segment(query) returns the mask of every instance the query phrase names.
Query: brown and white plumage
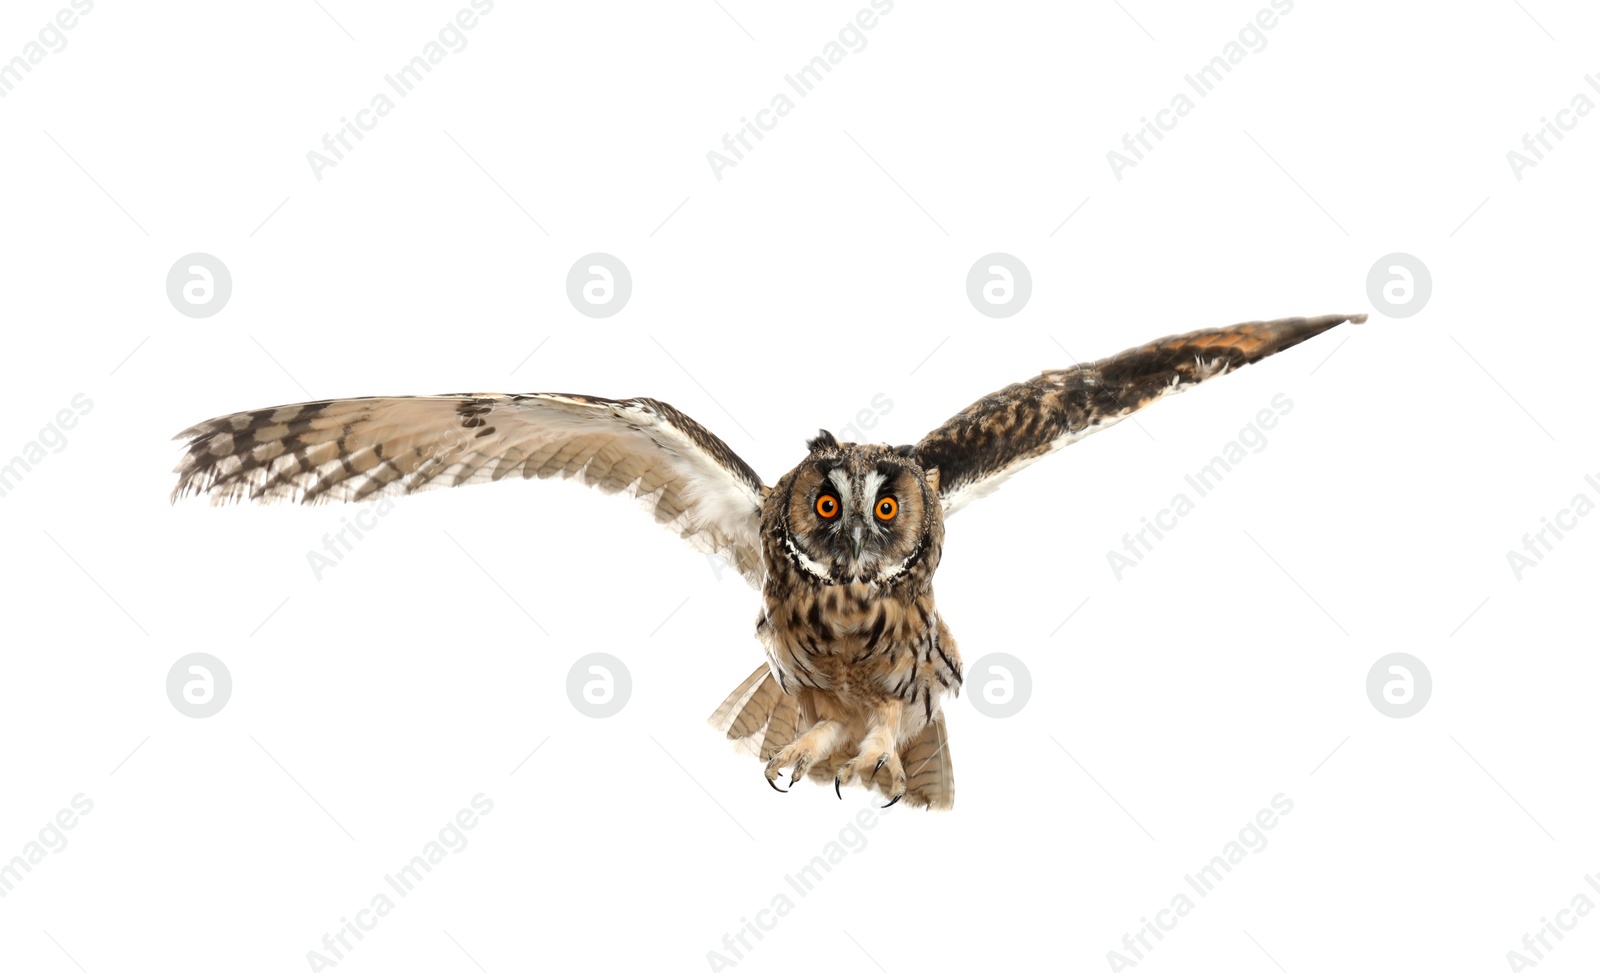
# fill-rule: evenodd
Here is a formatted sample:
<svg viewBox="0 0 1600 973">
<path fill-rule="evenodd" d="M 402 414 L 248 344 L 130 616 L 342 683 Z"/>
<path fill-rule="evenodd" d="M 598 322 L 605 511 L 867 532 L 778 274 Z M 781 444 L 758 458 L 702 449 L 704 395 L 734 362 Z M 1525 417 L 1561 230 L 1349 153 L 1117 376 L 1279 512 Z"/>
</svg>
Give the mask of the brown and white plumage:
<svg viewBox="0 0 1600 973">
<path fill-rule="evenodd" d="M 980 399 L 910 447 L 840 443 L 825 431 L 809 443 L 807 457 L 770 487 L 721 440 L 672 406 L 650 398 L 615 399 L 563 394 L 479 394 L 327 400 L 222 416 L 187 429 L 173 500 L 196 494 L 218 503 L 240 500 L 310 503 L 365 500 L 435 488 L 510 479 L 565 478 L 638 498 L 655 518 L 704 551 L 723 555 L 763 594 L 757 632 L 768 660 L 729 695 L 710 721 L 742 750 L 760 758 L 775 789 L 781 767 L 792 767 L 791 784 L 803 776 L 876 789 L 894 802 L 944 809 L 953 805 L 954 783 L 942 700 L 961 688 L 961 655 L 934 602 L 931 580 L 941 557 L 945 517 L 1031 463 L 1170 395 L 1291 347 L 1345 321 L 1361 323 L 1365 314 L 1255 322 L 1166 338 L 1092 363 L 1049 371 Z"/>
<path fill-rule="evenodd" d="M 1255 322 L 1167 337 L 1094 362 L 1046 372 L 983 397 L 924 437 L 915 447 L 915 456 L 924 467 L 940 470 L 940 492 L 946 516 L 999 486 L 1002 481 L 1029 464 L 1090 434 L 1109 427 L 1161 399 L 1287 349 L 1344 322 L 1363 323 L 1365 313 Z"/>
<path fill-rule="evenodd" d="M 817 722 L 817 713 L 806 706 L 811 694 L 792 695 L 784 693 L 767 665 L 757 668 L 710 717 L 708 723 L 732 742 L 737 752 L 756 757 L 765 764 Z M 954 779 L 945 721 L 942 715 L 923 726 L 902 750 L 900 758 L 907 775 L 905 804 L 943 810 L 954 806 Z M 836 777 L 854 753 L 845 748 L 806 768 L 806 777 L 820 783 Z M 888 793 L 887 785 L 878 789 Z"/>
<path fill-rule="evenodd" d="M 656 520 L 706 552 L 722 555 L 754 585 L 762 576 L 757 534 L 764 487 L 756 473 L 719 438 L 669 404 L 646 398 L 615 400 L 579 395 L 536 393 L 353 398 L 313 402 L 234 414 L 200 423 L 177 434 L 186 444 L 173 499 L 202 494 L 217 504 L 239 499 L 309 503 L 362 500 L 509 478 L 572 478 L 608 493 L 622 492 L 640 499 Z"/>
</svg>

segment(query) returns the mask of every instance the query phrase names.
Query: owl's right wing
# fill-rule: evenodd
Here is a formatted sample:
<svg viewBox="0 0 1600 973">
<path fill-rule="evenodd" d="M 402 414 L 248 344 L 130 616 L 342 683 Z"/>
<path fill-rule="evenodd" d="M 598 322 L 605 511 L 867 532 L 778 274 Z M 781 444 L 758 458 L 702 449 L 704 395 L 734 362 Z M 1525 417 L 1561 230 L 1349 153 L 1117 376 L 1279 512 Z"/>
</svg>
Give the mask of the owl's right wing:
<svg viewBox="0 0 1600 973">
<path fill-rule="evenodd" d="M 536 393 L 352 398 L 312 402 L 222 416 L 190 427 L 174 437 L 186 441 L 172 500 L 202 494 L 216 504 L 237 500 L 314 503 L 366 500 L 436 488 L 512 478 L 575 478 L 606 493 L 622 492 L 640 499 L 657 521 L 678 533 L 700 550 L 724 556 L 753 586 L 761 584 L 760 509 L 767 490 L 756 473 L 719 438 L 669 404 L 648 398 L 617 400 L 580 395 Z"/>
<path fill-rule="evenodd" d="M 997 488 L 1004 479 L 1044 456 L 1118 422 L 1155 401 L 1287 349 L 1344 322 L 1363 323 L 1367 315 L 1359 314 L 1255 322 L 1167 337 L 1095 362 L 1049 371 L 980 399 L 926 436 L 914 448 L 913 456 L 924 469 L 937 468 L 940 498 L 946 515 Z"/>
</svg>

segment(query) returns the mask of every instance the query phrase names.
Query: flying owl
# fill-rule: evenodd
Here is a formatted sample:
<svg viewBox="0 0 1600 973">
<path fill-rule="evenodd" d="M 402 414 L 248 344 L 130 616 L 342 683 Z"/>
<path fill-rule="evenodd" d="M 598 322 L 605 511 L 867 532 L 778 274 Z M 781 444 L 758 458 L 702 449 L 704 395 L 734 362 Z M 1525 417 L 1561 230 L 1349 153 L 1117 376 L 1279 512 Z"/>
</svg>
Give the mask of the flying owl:
<svg viewBox="0 0 1600 973">
<path fill-rule="evenodd" d="M 366 500 L 434 488 L 507 479 L 569 477 L 609 493 L 626 493 L 697 548 L 722 556 L 762 593 L 755 633 L 767 656 L 710 717 L 713 726 L 763 763 L 766 780 L 775 790 L 786 767 L 790 789 L 802 777 L 877 790 L 889 801 L 946 810 L 953 805 L 954 780 L 941 701 L 962 686 L 961 654 L 935 603 L 932 580 L 941 558 L 946 518 L 1024 467 L 1167 396 L 1294 346 L 1346 321 L 1361 324 L 1366 315 L 1334 315 L 1248 323 L 1165 338 L 1095 362 L 1051 371 L 979 399 L 914 445 L 841 443 L 826 430 L 807 442 L 806 456 L 771 487 L 718 437 L 664 401 L 547 393 L 372 397 L 318 401 L 222 416 L 188 428 L 173 499 L 204 494 L 217 504 L 240 499 L 310 503 Z"/>
</svg>

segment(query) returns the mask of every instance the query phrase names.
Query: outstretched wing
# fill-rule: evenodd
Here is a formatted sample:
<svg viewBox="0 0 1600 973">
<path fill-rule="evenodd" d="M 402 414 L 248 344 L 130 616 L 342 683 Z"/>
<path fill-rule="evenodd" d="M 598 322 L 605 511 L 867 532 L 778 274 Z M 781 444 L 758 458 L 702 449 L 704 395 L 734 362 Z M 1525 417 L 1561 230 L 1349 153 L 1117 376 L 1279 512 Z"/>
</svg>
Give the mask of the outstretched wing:
<svg viewBox="0 0 1600 973">
<path fill-rule="evenodd" d="M 608 493 L 624 492 L 641 500 L 654 517 L 704 551 L 722 555 L 755 585 L 762 577 L 759 535 L 760 506 L 767 490 L 756 473 L 719 438 L 669 404 L 646 398 L 615 400 L 579 395 L 535 393 L 352 398 L 305 403 L 218 417 L 178 433 L 186 446 L 172 499 L 201 494 L 218 503 L 240 500 L 311 503 L 366 500 L 435 488 L 513 478 L 573 478 Z"/>
<path fill-rule="evenodd" d="M 926 436 L 915 448 L 914 456 L 924 468 L 938 468 L 941 499 L 945 515 L 994 490 L 1007 477 L 1040 458 L 1119 421 L 1159 399 L 1287 349 L 1344 322 L 1363 323 L 1365 314 L 1252 322 L 1165 338 L 1095 362 L 1047 372 L 982 398 Z"/>
</svg>

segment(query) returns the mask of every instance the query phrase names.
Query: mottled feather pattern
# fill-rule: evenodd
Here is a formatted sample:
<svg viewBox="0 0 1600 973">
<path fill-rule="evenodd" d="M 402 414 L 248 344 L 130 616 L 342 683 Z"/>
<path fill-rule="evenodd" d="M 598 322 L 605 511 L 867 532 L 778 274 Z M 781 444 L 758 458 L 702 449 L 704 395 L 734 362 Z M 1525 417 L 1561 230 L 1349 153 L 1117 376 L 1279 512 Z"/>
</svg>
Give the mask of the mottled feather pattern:
<svg viewBox="0 0 1600 973">
<path fill-rule="evenodd" d="M 934 809 L 950 809 L 954 802 L 954 784 L 952 760 L 947 737 L 945 720 L 942 714 L 929 723 L 905 749 L 902 759 L 908 774 L 907 802 L 915 806 L 922 806 Z"/>
<path fill-rule="evenodd" d="M 930 762 L 935 749 L 924 749 L 924 766 L 906 762 L 919 740 L 943 732 L 942 697 L 959 691 L 963 674 L 956 644 L 934 603 L 931 581 L 939 563 L 944 533 L 937 495 L 908 456 L 887 446 L 840 443 L 825 433 L 808 442 L 809 460 L 777 481 L 764 510 L 762 534 L 768 570 L 756 635 L 767 650 L 773 688 L 798 703 L 811 729 L 782 745 L 800 752 L 770 751 L 777 736 L 766 730 L 759 752 L 770 761 L 797 766 L 797 774 L 822 782 L 847 774 L 849 765 L 870 749 L 894 755 L 889 770 L 856 782 L 914 806 L 949 808 L 954 800 L 954 780 L 948 753 Z M 823 491 L 848 508 L 852 499 L 871 510 L 884 490 L 898 496 L 899 513 L 882 527 L 884 560 L 867 563 L 840 554 L 840 538 L 816 523 L 814 500 Z M 718 712 L 735 742 L 754 740 L 768 711 L 774 724 L 782 713 L 756 689 L 743 687 Z M 747 741 L 739 749 L 757 752 Z"/>
<path fill-rule="evenodd" d="M 1193 332 L 1161 339 L 1098 361 L 1046 372 L 980 399 L 929 434 L 915 446 L 914 455 L 924 468 L 938 469 L 940 493 L 947 516 L 972 499 L 994 490 L 1005 478 L 1038 459 L 1115 423 L 1165 397 L 1292 347 L 1343 322 L 1362 323 L 1365 314 L 1282 319 Z"/>
<path fill-rule="evenodd" d="M 1089 364 L 1051 370 L 982 398 L 910 447 L 841 442 L 825 430 L 807 442 L 807 457 L 769 488 L 723 441 L 664 401 L 547 393 L 354 398 L 303 403 L 218 417 L 179 433 L 185 447 L 173 496 L 308 504 L 364 500 L 502 479 L 566 479 L 637 498 L 652 517 L 703 550 L 727 558 L 763 596 L 755 631 L 767 659 L 727 697 L 709 721 L 740 750 L 764 762 L 766 781 L 777 791 L 781 768 L 790 768 L 789 787 L 803 779 L 867 788 L 894 802 L 941 810 L 953 807 L 955 789 L 943 699 L 961 692 L 962 656 L 935 602 L 932 580 L 942 557 L 945 517 L 1024 467 L 1165 397 L 1285 350 L 1345 321 L 1362 322 L 1364 314 L 1256 322 L 1165 338 Z"/>
<path fill-rule="evenodd" d="M 807 716 L 804 696 L 784 694 L 767 666 L 760 667 L 735 689 L 707 722 L 733 742 L 737 752 L 767 761 L 818 719 L 814 709 Z M 923 727 L 906 747 L 903 757 L 908 785 L 903 801 L 910 806 L 942 810 L 950 809 L 954 802 L 954 776 L 944 717 L 941 713 Z M 824 784 L 855 754 L 842 749 L 810 767 L 806 776 Z M 887 779 L 875 786 L 887 797 Z"/>
<path fill-rule="evenodd" d="M 764 488 L 755 472 L 717 437 L 669 404 L 646 398 L 621 400 L 550 393 L 517 395 L 479 394 L 327 400 L 222 416 L 179 433 L 186 445 L 173 498 L 201 494 L 218 503 L 240 500 L 316 503 L 363 500 L 507 478 L 572 478 L 607 493 L 623 492 L 640 499 L 656 519 L 705 551 L 723 555 L 754 585 L 762 576 L 757 528 Z"/>
</svg>

